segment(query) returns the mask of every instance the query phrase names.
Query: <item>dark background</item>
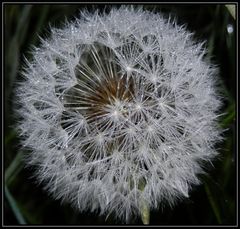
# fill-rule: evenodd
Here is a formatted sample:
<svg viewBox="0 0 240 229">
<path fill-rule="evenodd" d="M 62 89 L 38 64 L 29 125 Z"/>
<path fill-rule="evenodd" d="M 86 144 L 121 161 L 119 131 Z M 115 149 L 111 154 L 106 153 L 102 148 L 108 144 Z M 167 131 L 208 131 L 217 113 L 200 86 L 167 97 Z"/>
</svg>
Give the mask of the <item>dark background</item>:
<svg viewBox="0 0 240 229">
<path fill-rule="evenodd" d="M 179 4 L 144 5 L 144 8 L 164 13 L 166 17 L 170 14 L 177 19 L 178 24 L 186 24 L 189 31 L 195 32 L 195 38 L 200 41 L 205 40 L 213 63 L 219 65 L 219 72 L 225 99 L 221 112 L 227 112 L 220 120 L 221 127 L 229 129 L 225 132 L 225 140 L 218 145 L 220 156 L 214 161 L 212 166 L 207 167 L 208 175 L 202 176 L 202 185 L 193 188 L 189 199 L 184 200 L 171 209 L 167 206 L 155 211 L 151 211 L 150 224 L 155 225 L 211 225 L 224 224 L 231 225 L 236 224 L 236 127 L 235 114 L 236 84 L 236 22 L 224 5 L 209 4 L 205 5 L 194 4 L 188 5 Z M 52 199 L 31 177 L 32 173 L 31 169 L 25 169 L 22 160 L 22 156 L 25 152 L 21 149 L 14 127 L 15 121 L 13 117 L 12 103 L 14 99 L 14 82 L 18 79 L 24 56 L 31 59 L 30 49 L 32 45 L 39 45 L 38 35 L 45 37 L 49 34 L 48 25 L 61 27 L 66 19 L 70 20 L 79 14 L 80 10 L 84 8 L 91 10 L 100 9 L 101 12 L 106 6 L 106 12 L 110 6 L 100 5 L 4 5 L 4 98 L 4 164 L 5 176 L 4 225 L 33 224 L 59 225 L 112 224 L 121 224 L 110 217 L 105 222 L 105 217 L 100 217 L 96 214 L 80 214 L 68 205 Z M 231 34 L 227 30 L 231 25 L 234 30 Z M 137 219 L 133 224 L 141 224 L 141 220 Z"/>
</svg>

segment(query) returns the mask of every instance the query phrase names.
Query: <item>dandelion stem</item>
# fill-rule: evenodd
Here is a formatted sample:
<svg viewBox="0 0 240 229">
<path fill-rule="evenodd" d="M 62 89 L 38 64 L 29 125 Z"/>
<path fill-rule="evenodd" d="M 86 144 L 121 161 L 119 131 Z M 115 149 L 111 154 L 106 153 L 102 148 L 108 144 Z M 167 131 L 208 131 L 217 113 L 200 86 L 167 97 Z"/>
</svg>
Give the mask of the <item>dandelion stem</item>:
<svg viewBox="0 0 240 229">
<path fill-rule="evenodd" d="M 141 218 L 144 225 L 149 225 L 150 217 L 150 210 L 149 206 L 146 202 L 146 201 L 143 200 L 142 202 L 141 209 Z"/>
<path fill-rule="evenodd" d="M 141 214 L 141 218 L 144 225 L 148 225 L 150 220 L 150 210 L 149 205 L 146 201 L 146 200 L 142 198 L 141 201 L 140 210 Z M 140 180 L 139 186 L 139 190 L 143 191 L 145 187 L 146 183 L 145 184 L 144 180 Z"/>
</svg>

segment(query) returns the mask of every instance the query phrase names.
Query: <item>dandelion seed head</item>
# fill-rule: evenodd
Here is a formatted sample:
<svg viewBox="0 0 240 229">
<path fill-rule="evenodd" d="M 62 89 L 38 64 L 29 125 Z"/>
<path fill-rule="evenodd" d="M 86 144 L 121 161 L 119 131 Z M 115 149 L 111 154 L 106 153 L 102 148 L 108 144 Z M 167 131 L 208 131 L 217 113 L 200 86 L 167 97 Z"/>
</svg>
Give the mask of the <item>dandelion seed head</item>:
<svg viewBox="0 0 240 229">
<path fill-rule="evenodd" d="M 109 14 L 89 13 L 84 11 L 79 19 L 68 23 L 61 29 L 51 28 L 51 38 L 42 41 L 41 45 L 32 52 L 33 58 L 32 62 L 27 61 L 22 74 L 24 78 L 17 89 L 17 111 L 20 117 L 18 129 L 23 138 L 23 145 L 30 149 L 27 164 L 37 166 L 36 175 L 54 197 L 71 203 L 81 211 L 95 211 L 107 215 L 112 214 L 126 222 L 134 216 L 140 216 L 144 204 L 151 209 L 159 207 L 163 201 L 172 205 L 182 197 L 188 197 L 192 185 L 199 184 L 198 174 L 203 172 L 203 164 L 218 155 L 213 145 L 222 138 L 217 123 L 218 111 L 221 104 L 221 99 L 217 92 L 216 84 L 217 70 L 212 64 L 205 60 L 205 51 L 202 43 L 196 43 L 189 32 L 184 27 L 165 19 L 161 15 L 138 9 L 127 7 L 121 7 L 117 9 L 113 8 Z"/>
</svg>

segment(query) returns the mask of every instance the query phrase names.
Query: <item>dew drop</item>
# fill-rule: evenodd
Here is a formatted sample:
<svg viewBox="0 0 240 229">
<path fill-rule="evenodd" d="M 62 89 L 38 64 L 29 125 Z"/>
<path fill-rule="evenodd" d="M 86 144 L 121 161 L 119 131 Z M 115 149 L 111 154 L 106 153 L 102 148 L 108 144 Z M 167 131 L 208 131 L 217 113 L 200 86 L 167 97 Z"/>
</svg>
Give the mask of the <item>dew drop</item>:
<svg viewBox="0 0 240 229">
<path fill-rule="evenodd" d="M 65 99 L 64 96 L 60 96 L 59 101 L 60 99 L 60 102 L 64 103 Z"/>
<path fill-rule="evenodd" d="M 234 29 L 232 25 L 233 24 L 228 24 L 227 27 L 227 31 L 229 34 L 233 33 Z"/>
</svg>

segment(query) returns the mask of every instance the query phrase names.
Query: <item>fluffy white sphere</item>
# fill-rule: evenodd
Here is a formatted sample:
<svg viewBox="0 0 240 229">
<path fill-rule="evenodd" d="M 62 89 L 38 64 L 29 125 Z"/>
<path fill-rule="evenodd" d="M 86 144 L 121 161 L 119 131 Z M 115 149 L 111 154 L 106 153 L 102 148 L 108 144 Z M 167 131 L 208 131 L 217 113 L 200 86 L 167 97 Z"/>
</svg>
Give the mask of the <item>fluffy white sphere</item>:
<svg viewBox="0 0 240 229">
<path fill-rule="evenodd" d="M 54 197 L 70 202 L 81 211 L 92 210 L 99 210 L 100 214 L 112 214 L 126 222 L 133 216 L 139 215 L 146 209 L 156 208 L 163 203 L 174 204 L 175 200 L 188 195 L 191 185 L 199 183 L 198 174 L 203 172 L 202 167 L 217 154 L 214 145 L 220 138 L 220 132 L 217 127 L 217 112 L 221 103 L 216 88 L 216 69 L 204 59 L 206 53 L 202 43 L 198 44 L 192 39 L 192 35 L 183 27 L 164 19 L 161 15 L 127 7 L 122 7 L 118 9 L 112 9 L 110 13 L 100 15 L 96 12 L 92 14 L 84 12 L 79 19 L 67 24 L 61 29 L 51 28 L 51 38 L 42 41 L 41 45 L 32 52 L 33 59 L 28 61 L 23 73 L 24 79 L 17 88 L 18 106 L 17 110 L 21 118 L 18 124 L 18 129 L 23 138 L 23 145 L 29 148 L 28 164 L 37 166 L 36 172 L 39 180 Z"/>
</svg>

